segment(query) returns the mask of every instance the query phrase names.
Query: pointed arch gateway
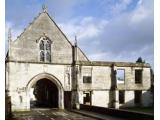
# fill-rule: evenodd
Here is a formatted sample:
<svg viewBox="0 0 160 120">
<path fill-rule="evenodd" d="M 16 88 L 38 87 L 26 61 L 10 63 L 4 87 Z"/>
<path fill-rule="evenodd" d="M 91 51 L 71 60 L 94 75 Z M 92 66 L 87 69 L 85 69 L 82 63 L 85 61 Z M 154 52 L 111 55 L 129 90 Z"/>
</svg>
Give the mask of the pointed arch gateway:
<svg viewBox="0 0 160 120">
<path fill-rule="evenodd" d="M 35 98 L 38 104 L 36 104 L 38 108 L 39 107 L 46 107 L 55 108 L 64 109 L 64 90 L 61 83 L 60 82 L 56 77 L 50 74 L 46 73 L 42 73 L 35 76 L 28 82 L 27 87 L 27 103 L 28 109 L 32 108 L 31 100 L 33 96 L 31 95 L 31 91 L 34 92 Z M 49 88 L 50 91 L 48 93 L 44 91 Z M 41 90 L 39 91 L 35 90 L 37 89 Z M 33 89 L 34 87 L 34 91 Z M 36 87 L 37 86 L 39 87 Z M 42 94 L 39 94 L 40 93 Z"/>
</svg>

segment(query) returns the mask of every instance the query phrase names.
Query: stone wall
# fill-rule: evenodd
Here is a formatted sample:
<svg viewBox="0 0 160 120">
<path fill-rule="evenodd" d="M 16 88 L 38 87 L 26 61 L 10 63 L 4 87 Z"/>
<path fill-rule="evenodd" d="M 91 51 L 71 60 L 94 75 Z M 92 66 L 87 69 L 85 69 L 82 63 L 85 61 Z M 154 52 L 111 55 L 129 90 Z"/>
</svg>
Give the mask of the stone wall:
<svg viewBox="0 0 160 120">
<path fill-rule="evenodd" d="M 92 105 L 96 106 L 109 107 L 109 104 L 111 104 L 112 100 L 110 97 L 110 93 L 109 92 L 111 88 L 111 67 L 109 66 L 100 66 L 80 65 L 79 68 L 79 72 L 78 76 L 79 76 L 78 82 L 80 93 L 80 97 L 79 99 L 81 104 L 83 104 L 83 91 L 91 91 L 92 93 Z M 147 94 L 145 91 L 150 90 L 151 84 L 150 68 L 146 67 L 142 67 L 136 66 L 132 67 L 126 66 L 127 67 L 121 66 L 117 66 L 116 65 L 115 70 L 122 69 L 125 71 L 125 79 L 124 83 L 117 84 L 117 89 L 116 87 L 117 92 L 116 96 L 116 100 L 118 103 L 120 107 L 131 107 L 135 106 L 134 101 L 135 96 L 134 95 L 134 91 L 137 90 L 141 90 L 142 92 L 142 106 L 151 106 L 152 100 L 151 95 L 148 91 Z M 140 84 L 136 84 L 135 81 L 135 70 L 136 70 L 138 69 L 142 70 L 142 83 Z M 119 90 L 124 90 L 125 92 L 125 104 L 119 104 L 119 99 L 118 101 L 119 95 Z M 91 76 L 92 78 L 92 82 L 90 83 L 83 83 L 83 76 Z"/>
</svg>

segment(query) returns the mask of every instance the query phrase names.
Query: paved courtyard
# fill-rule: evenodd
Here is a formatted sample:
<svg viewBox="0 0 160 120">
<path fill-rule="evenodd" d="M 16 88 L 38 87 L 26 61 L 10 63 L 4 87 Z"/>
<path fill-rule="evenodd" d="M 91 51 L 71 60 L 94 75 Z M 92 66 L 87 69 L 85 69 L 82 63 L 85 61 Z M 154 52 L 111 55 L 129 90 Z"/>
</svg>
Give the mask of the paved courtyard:
<svg viewBox="0 0 160 120">
<path fill-rule="evenodd" d="M 71 112 L 65 110 L 49 109 L 33 109 L 29 112 L 14 112 L 13 115 L 14 115 L 12 120 L 97 120 L 89 117 L 83 116 L 82 115 Z"/>
<path fill-rule="evenodd" d="M 15 112 L 14 111 L 12 120 L 96 120 L 96 119 L 89 117 L 84 116 L 80 114 L 75 113 L 64 110 L 52 109 L 45 109 L 35 108 L 37 109 L 33 109 L 29 112 Z M 113 118 L 109 118 L 111 117 L 105 119 L 108 120 L 119 120 L 121 119 Z"/>
</svg>

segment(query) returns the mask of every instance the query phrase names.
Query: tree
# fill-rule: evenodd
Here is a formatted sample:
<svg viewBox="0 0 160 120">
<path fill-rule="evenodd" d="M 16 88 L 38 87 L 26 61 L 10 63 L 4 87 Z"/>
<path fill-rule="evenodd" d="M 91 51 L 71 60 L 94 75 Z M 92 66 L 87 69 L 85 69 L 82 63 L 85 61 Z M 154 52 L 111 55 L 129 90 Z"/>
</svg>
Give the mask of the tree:
<svg viewBox="0 0 160 120">
<path fill-rule="evenodd" d="M 137 63 L 146 63 L 144 62 L 146 61 L 141 59 L 143 58 L 139 57 L 136 62 Z"/>
</svg>

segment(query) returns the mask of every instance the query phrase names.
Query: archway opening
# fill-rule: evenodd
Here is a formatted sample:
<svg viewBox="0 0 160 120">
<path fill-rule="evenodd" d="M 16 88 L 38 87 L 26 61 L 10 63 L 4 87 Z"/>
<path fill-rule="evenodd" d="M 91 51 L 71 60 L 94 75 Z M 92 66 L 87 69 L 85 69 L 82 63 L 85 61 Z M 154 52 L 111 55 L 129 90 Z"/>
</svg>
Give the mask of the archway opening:
<svg viewBox="0 0 160 120">
<path fill-rule="evenodd" d="M 45 79 L 41 79 L 39 80 L 31 87 L 30 92 L 30 104 L 31 108 L 37 108 L 35 107 L 44 108 L 58 108 L 58 89 L 56 85 L 51 81 L 47 79 L 43 78 Z"/>
</svg>

